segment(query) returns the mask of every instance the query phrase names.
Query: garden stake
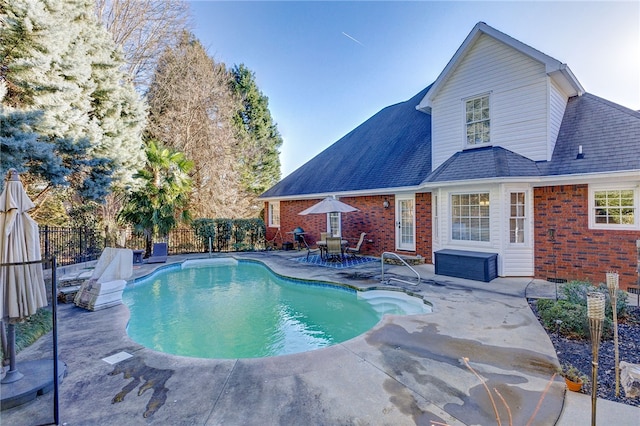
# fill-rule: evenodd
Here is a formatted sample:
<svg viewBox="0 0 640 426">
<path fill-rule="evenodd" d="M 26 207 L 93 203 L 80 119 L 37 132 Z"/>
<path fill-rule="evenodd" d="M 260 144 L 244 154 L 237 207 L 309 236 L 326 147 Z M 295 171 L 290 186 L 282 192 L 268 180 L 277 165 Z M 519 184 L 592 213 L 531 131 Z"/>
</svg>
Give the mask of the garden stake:
<svg viewBox="0 0 640 426">
<path fill-rule="evenodd" d="M 605 297 L 603 293 L 595 292 L 589 292 L 587 295 L 587 313 L 589 320 L 590 331 L 592 346 L 592 418 L 591 425 L 596 426 L 597 383 L 598 357 L 598 352 L 602 331 L 602 323 L 604 319 L 605 303 Z"/>
<path fill-rule="evenodd" d="M 619 285 L 619 276 L 617 272 L 607 272 L 606 275 L 607 282 L 612 308 L 614 332 L 615 367 L 614 373 L 615 375 L 615 394 L 618 398 L 620 394 L 619 384 L 620 386 L 619 353 L 618 333 L 617 310 L 617 293 Z"/>
</svg>

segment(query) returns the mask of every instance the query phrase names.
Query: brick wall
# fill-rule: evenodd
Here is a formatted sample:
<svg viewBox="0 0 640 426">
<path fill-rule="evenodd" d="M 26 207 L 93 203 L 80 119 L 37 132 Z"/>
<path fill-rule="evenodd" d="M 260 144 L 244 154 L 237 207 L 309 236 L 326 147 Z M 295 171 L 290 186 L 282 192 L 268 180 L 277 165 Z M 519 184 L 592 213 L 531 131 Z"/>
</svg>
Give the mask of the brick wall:
<svg viewBox="0 0 640 426">
<path fill-rule="evenodd" d="M 587 280 L 595 284 L 606 281 L 606 271 L 617 271 L 620 275 L 620 288 L 637 283 L 638 277 L 637 272 L 638 264 L 635 241 L 640 239 L 640 231 L 591 230 L 588 226 L 588 185 L 565 185 L 539 188 L 534 189 L 535 221 L 535 272 L 536 278 L 546 279 L 551 278 L 570 280 Z"/>
<path fill-rule="evenodd" d="M 366 232 L 365 241 L 361 248 L 361 253 L 378 256 L 385 251 L 395 252 L 395 197 L 391 194 L 387 195 L 350 197 L 341 197 L 339 200 L 360 210 L 358 212 L 342 213 L 342 236 L 350 241 L 352 247 L 356 245 L 361 232 Z M 292 235 L 285 233 L 299 226 L 305 230 L 305 238 L 312 245 L 319 237 L 321 232 L 325 232 L 327 228 L 326 215 L 322 214 L 315 214 L 303 216 L 298 215 L 299 212 L 321 201 L 321 199 L 309 200 L 280 201 L 281 231 L 285 241 L 293 241 Z M 403 254 L 412 255 L 420 254 L 429 262 L 431 258 L 431 193 L 416 194 L 416 252 L 398 252 Z M 277 228 L 267 227 L 267 240 L 273 239 Z M 389 201 L 389 208 L 382 207 L 385 199 Z M 268 203 L 265 203 L 265 212 L 268 212 Z M 264 222 L 268 224 L 267 217 Z"/>
</svg>

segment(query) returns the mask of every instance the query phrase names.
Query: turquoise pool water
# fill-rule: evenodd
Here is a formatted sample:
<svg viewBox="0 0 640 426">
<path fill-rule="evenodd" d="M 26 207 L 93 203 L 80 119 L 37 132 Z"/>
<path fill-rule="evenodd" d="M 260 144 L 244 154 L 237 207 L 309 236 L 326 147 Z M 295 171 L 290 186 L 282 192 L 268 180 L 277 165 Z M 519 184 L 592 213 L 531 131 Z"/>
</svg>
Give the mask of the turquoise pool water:
<svg viewBox="0 0 640 426">
<path fill-rule="evenodd" d="M 429 310 L 422 301 L 405 295 L 374 291 L 362 293 L 342 287 L 282 278 L 276 275 L 261 263 L 230 260 L 185 262 L 182 267 L 168 268 L 127 287 L 122 298 L 132 312 L 127 332 L 133 340 L 151 349 L 177 355 L 208 358 L 249 358 L 273 356 L 307 351 L 328 346 L 345 341 L 361 334 L 373 327 L 385 313 L 400 314 L 421 313 Z"/>
</svg>

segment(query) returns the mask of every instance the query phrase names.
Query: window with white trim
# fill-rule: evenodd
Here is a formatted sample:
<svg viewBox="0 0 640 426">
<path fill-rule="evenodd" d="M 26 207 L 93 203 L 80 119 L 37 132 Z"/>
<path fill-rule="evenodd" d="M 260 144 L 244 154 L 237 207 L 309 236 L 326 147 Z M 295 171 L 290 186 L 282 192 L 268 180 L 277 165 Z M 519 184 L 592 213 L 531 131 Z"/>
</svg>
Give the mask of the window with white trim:
<svg viewBox="0 0 640 426">
<path fill-rule="evenodd" d="M 466 145 L 476 145 L 490 143 L 490 134 L 489 95 L 485 95 L 477 98 L 466 100 L 465 105 L 466 140 Z"/>
<path fill-rule="evenodd" d="M 433 216 L 433 227 L 432 225 L 433 232 L 433 236 L 436 241 L 439 237 L 439 228 L 438 207 L 438 196 L 434 194 L 432 196 Z"/>
<path fill-rule="evenodd" d="M 451 223 L 452 221 L 451 236 L 452 240 L 490 242 L 489 192 L 485 193 L 455 194 L 451 194 L 451 204 L 452 212 Z"/>
<path fill-rule="evenodd" d="M 635 187 L 619 187 L 603 188 L 598 187 L 594 188 L 590 188 L 589 194 L 590 212 L 590 222 L 593 228 L 608 229 L 636 229 L 640 227 L 638 216 L 638 189 Z"/>
<path fill-rule="evenodd" d="M 341 237 L 341 217 L 339 212 L 329 212 L 328 215 L 328 232 L 331 237 Z"/>
<path fill-rule="evenodd" d="M 278 202 L 269 202 L 269 226 L 272 227 L 280 227 L 280 203 Z"/>
<path fill-rule="evenodd" d="M 510 227 L 510 243 L 525 243 L 525 232 L 524 234 L 526 217 L 525 200 L 525 192 L 512 192 L 510 195 L 510 217 L 509 221 Z"/>
</svg>

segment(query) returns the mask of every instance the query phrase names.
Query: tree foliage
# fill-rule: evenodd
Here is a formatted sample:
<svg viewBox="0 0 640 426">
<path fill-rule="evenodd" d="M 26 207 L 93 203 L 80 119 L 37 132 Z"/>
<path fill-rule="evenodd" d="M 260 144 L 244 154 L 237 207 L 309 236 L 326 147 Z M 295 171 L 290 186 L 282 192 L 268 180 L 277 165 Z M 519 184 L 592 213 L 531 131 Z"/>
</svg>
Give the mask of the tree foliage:
<svg viewBox="0 0 640 426">
<path fill-rule="evenodd" d="M 143 165 L 141 135 L 145 118 L 144 106 L 131 85 L 125 85 L 121 67 L 123 63 L 112 39 L 93 14 L 93 2 L 86 0 L 54 1 L 0 0 L 0 76 L 6 83 L 6 95 L 2 101 L 2 121 L 11 124 L 2 128 L 2 151 L 11 154 L 3 157 L 1 165 L 3 173 L 8 166 L 31 173 L 26 183 L 41 180 L 45 182 L 45 192 L 53 186 L 70 185 L 78 198 L 99 200 L 107 195 L 114 181 L 121 185 L 131 185 L 134 172 Z M 37 145 L 37 149 L 23 150 Z"/>
<path fill-rule="evenodd" d="M 243 64 L 233 66 L 231 71 L 233 91 L 241 101 L 241 107 L 234 116 L 234 124 L 239 133 L 242 148 L 239 158 L 241 166 L 241 183 L 244 188 L 252 193 L 259 195 L 275 184 L 281 177 L 279 154 L 279 150 L 283 142 L 276 125 L 273 121 L 268 105 L 268 99 L 259 89 L 256 82 L 254 73 Z"/>
<path fill-rule="evenodd" d="M 118 217 L 121 222 L 132 226 L 135 232 L 145 235 L 147 242 L 147 250 L 149 253 L 153 239 L 166 238 L 167 234 L 180 223 L 190 221 L 190 215 L 187 209 L 189 195 L 192 182 L 188 174 L 193 167 L 193 163 L 185 158 L 184 154 L 162 146 L 155 139 L 147 142 L 147 162 L 145 168 L 139 171 L 138 177 L 144 181 L 144 185 L 138 190 L 132 191 L 127 197 Z"/>
<path fill-rule="evenodd" d="M 190 209 L 196 217 L 242 217 L 246 215 L 247 205 L 241 190 L 237 164 L 238 146 L 232 120 L 238 105 L 230 90 L 228 74 L 223 64 L 217 63 L 210 58 L 201 44 L 192 34 L 185 32 L 177 46 L 166 50 L 161 59 L 148 92 L 149 110 L 149 120 L 148 131 L 150 136 L 177 150 L 184 152 L 186 156 L 194 161 L 193 182 Z"/>
</svg>

